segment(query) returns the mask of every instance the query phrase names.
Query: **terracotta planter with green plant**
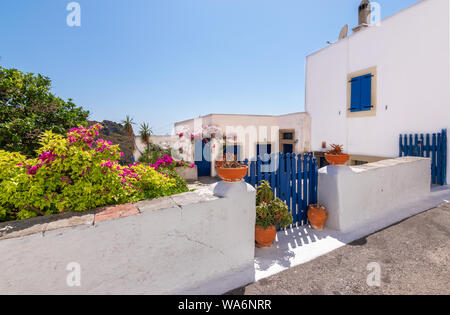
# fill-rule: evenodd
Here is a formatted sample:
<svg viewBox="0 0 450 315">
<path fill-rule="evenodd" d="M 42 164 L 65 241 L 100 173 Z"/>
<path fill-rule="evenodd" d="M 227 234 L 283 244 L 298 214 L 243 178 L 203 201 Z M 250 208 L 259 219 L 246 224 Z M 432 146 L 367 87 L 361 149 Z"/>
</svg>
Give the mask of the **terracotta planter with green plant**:
<svg viewBox="0 0 450 315">
<path fill-rule="evenodd" d="M 274 198 L 270 184 L 266 181 L 262 181 L 260 185 L 257 188 L 256 205 L 257 203 L 256 212 L 256 221 L 255 236 L 256 246 L 260 248 L 267 247 L 271 247 L 276 236 L 277 227 L 284 228 L 292 224 L 293 220 L 292 214 L 290 213 L 287 205 L 283 201 L 278 198 Z"/>
<path fill-rule="evenodd" d="M 240 164 L 237 160 L 236 156 L 232 154 L 230 155 L 228 154 L 224 156 L 222 161 L 216 161 L 215 164 L 218 174 L 220 178 L 227 182 L 238 182 L 242 180 L 246 176 L 248 172 L 248 166 Z"/>
<path fill-rule="evenodd" d="M 343 145 L 339 145 L 333 144 L 331 145 L 332 149 L 325 153 L 325 158 L 329 164 L 334 165 L 343 165 L 349 161 L 350 159 L 350 155 L 343 153 Z"/>
</svg>

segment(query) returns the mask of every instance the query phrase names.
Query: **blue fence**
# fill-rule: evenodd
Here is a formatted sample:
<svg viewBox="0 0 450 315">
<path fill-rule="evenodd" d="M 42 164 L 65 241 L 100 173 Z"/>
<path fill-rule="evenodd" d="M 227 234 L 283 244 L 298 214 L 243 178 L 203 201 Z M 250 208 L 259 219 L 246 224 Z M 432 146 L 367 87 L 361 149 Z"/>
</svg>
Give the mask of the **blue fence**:
<svg viewBox="0 0 450 315">
<path fill-rule="evenodd" d="M 309 205 L 317 203 L 318 169 L 317 160 L 311 155 L 303 154 L 305 155 L 285 154 L 280 153 L 268 155 L 259 156 L 257 160 L 249 161 L 245 159 L 244 164 L 250 167 L 248 174 L 245 178 L 245 181 L 255 187 L 263 180 L 269 181 L 275 196 L 286 202 L 294 219 L 293 226 L 299 226 L 307 224 L 307 210 Z"/>
<path fill-rule="evenodd" d="M 426 134 L 410 134 L 400 135 L 399 144 L 400 157 L 405 156 L 414 156 L 431 158 L 431 176 L 433 184 L 446 185 L 447 163 L 447 130 L 442 130 L 442 133 Z"/>
</svg>

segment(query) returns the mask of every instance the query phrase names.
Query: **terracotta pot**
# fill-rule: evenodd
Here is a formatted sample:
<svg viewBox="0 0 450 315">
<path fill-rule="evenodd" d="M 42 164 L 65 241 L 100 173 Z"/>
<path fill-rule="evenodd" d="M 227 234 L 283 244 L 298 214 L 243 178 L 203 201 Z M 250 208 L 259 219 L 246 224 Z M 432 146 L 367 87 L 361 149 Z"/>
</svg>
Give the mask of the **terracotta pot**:
<svg viewBox="0 0 450 315">
<path fill-rule="evenodd" d="M 335 155 L 325 153 L 325 158 L 329 164 L 334 165 L 343 165 L 350 160 L 350 155 L 347 154 Z"/>
<path fill-rule="evenodd" d="M 227 168 L 217 167 L 218 174 L 220 178 L 227 182 L 237 182 L 242 180 L 247 174 L 248 170 L 248 166 L 243 166 L 239 168 Z"/>
<path fill-rule="evenodd" d="M 309 205 L 308 214 L 307 212 L 308 219 L 312 227 L 317 230 L 323 230 L 324 225 L 328 217 L 328 212 L 324 209 L 320 209 L 318 205 L 311 205 L 310 207 Z"/>
<path fill-rule="evenodd" d="M 256 247 L 260 248 L 264 248 L 271 247 L 276 236 L 277 231 L 276 230 L 276 226 L 268 226 L 266 230 L 262 227 L 260 226 L 256 226 L 255 229 L 255 235 Z"/>
</svg>

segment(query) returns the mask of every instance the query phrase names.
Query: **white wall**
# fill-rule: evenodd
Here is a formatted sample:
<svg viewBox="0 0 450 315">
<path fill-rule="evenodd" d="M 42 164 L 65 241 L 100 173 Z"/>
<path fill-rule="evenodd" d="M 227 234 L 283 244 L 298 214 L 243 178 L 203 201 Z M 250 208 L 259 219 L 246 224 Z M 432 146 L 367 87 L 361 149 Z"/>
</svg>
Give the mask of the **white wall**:
<svg viewBox="0 0 450 315">
<path fill-rule="evenodd" d="M 306 74 L 306 110 L 310 113 L 312 121 L 312 150 L 321 150 L 321 142 L 344 144 L 345 150 L 352 154 L 391 157 L 398 157 L 398 138 L 400 133 L 435 133 L 444 128 L 450 129 L 450 38 L 449 25 L 450 9 L 448 0 L 425 0 L 382 21 L 380 26 L 374 26 L 360 31 L 307 57 Z M 354 118 L 347 118 L 347 74 L 377 66 L 378 100 L 376 117 Z M 450 183 L 450 174 L 446 175 Z"/>
<path fill-rule="evenodd" d="M 36 229 L 36 234 L 10 239 L 0 239 L 0 294 L 208 294 L 221 294 L 254 281 L 254 237 L 255 215 L 255 191 L 251 186 L 245 185 L 223 198 L 214 196 L 212 190 L 206 189 L 165 198 L 137 203 L 140 213 L 129 217 L 90 224 L 85 224 L 49 231 Z M 69 287 L 65 281 L 70 272 L 65 269 L 70 262 L 78 262 L 81 267 L 81 287 Z"/>
<path fill-rule="evenodd" d="M 318 191 L 319 203 L 323 204 L 327 209 L 329 216 L 326 223 L 327 227 L 339 231 L 346 232 L 358 229 L 379 221 L 391 222 L 391 218 L 398 209 L 415 201 L 427 197 L 430 193 L 431 178 L 430 169 L 430 159 L 414 157 L 402 157 L 354 167 L 340 166 L 329 166 L 319 170 L 319 186 Z"/>
</svg>

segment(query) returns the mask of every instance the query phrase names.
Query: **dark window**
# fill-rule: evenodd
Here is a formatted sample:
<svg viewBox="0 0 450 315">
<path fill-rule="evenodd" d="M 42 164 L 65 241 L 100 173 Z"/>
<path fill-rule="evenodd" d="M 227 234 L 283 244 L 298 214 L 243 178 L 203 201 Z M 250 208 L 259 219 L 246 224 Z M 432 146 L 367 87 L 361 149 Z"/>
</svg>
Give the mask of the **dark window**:
<svg viewBox="0 0 450 315">
<path fill-rule="evenodd" d="M 289 153 L 293 153 L 293 144 L 283 144 L 283 153 L 287 154 Z"/>
<path fill-rule="evenodd" d="M 286 140 L 293 140 L 293 133 L 283 133 L 283 139 Z"/>
</svg>

